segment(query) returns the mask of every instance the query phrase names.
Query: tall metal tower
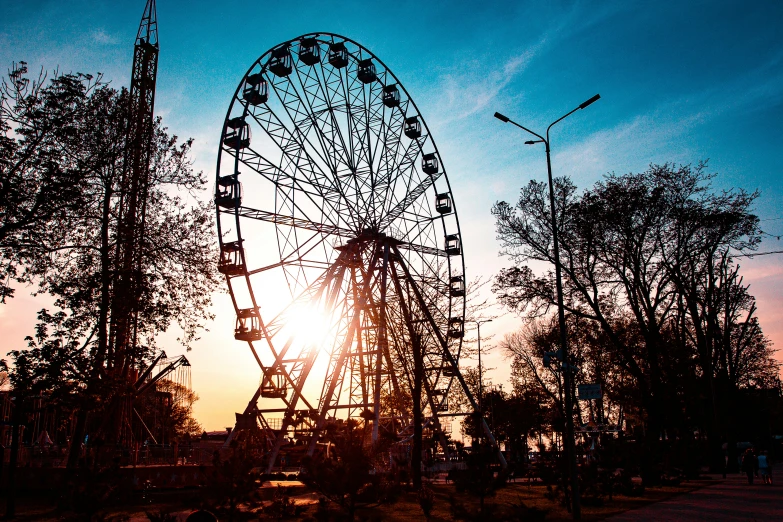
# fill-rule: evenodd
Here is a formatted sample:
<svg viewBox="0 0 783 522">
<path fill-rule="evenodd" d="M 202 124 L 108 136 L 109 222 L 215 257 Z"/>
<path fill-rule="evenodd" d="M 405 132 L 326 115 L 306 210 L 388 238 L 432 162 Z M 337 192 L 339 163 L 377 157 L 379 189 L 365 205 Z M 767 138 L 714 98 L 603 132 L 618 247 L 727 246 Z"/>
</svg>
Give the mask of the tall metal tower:
<svg viewBox="0 0 783 522">
<path fill-rule="evenodd" d="M 139 313 L 143 306 L 143 273 L 146 237 L 145 220 L 150 178 L 150 166 L 154 133 L 154 103 L 159 49 L 155 0 L 147 0 L 135 42 L 132 76 L 128 102 L 127 129 L 124 164 L 121 176 L 117 228 L 117 246 L 115 252 L 115 264 L 117 271 L 112 287 L 111 323 L 105 371 L 120 385 L 120 390 L 128 390 L 136 379 L 133 371 L 141 355 L 137 339 Z M 99 431 L 110 442 L 128 441 L 133 430 L 126 432 L 132 413 L 132 393 L 120 391 L 112 399 Z"/>
<path fill-rule="evenodd" d="M 115 291 L 112 335 L 113 359 L 112 364 L 114 371 L 125 377 L 135 361 L 136 323 L 140 306 L 140 279 L 143 263 L 146 205 L 150 173 L 151 150 L 154 128 L 154 103 L 159 49 L 155 0 L 147 0 L 136 38 L 130 91 L 126 157 L 121 184 L 122 198 L 118 230 L 118 246 L 116 253 L 120 272 Z"/>
</svg>

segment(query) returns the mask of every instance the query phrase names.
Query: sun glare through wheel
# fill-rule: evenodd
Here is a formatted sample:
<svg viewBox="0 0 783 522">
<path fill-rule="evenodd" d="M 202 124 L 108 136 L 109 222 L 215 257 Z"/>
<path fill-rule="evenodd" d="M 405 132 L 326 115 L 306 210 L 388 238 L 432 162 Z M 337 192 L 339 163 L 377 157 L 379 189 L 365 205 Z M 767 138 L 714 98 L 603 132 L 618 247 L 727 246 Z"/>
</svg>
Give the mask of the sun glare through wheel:
<svg viewBox="0 0 783 522">
<path fill-rule="evenodd" d="M 269 444 L 271 470 L 283 445 L 295 444 L 312 455 L 321 432 L 337 419 L 356 418 L 367 428 L 373 442 L 383 435 L 402 442 L 412 435 L 410 401 L 413 377 L 413 352 L 420 347 L 424 363 L 422 404 L 429 429 L 442 437 L 450 390 L 454 382 L 464 385 L 457 366 L 464 329 L 465 297 L 464 264 L 459 223 L 444 164 L 422 115 L 399 80 L 372 53 L 354 41 L 334 34 L 314 33 L 283 42 L 263 54 L 242 78 L 231 102 L 224 124 L 218 158 L 215 199 L 221 251 L 219 269 L 226 277 L 237 315 L 235 339 L 247 342 L 260 368 L 260 385 L 243 413 L 238 415 L 236 434 L 245 429 L 261 430 Z"/>
</svg>

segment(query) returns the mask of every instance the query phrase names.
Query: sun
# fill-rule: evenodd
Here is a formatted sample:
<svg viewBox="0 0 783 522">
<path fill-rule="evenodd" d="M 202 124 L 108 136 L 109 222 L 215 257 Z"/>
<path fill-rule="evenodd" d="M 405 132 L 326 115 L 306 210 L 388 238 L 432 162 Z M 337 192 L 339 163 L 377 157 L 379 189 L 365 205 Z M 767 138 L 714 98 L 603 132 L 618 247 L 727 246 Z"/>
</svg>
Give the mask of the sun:
<svg viewBox="0 0 783 522">
<path fill-rule="evenodd" d="M 332 326 L 331 316 L 311 303 L 295 306 L 286 314 L 287 318 L 286 325 L 283 329 L 286 338 L 291 338 L 298 344 L 307 346 L 318 345 L 324 348 Z"/>
</svg>

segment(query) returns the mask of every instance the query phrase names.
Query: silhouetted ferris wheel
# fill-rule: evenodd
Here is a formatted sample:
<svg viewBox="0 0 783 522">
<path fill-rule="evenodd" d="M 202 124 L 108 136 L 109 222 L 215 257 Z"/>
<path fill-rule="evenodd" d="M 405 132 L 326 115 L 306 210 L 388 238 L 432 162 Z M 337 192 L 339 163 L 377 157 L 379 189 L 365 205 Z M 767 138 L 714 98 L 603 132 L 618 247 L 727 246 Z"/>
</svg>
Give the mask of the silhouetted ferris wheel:
<svg viewBox="0 0 783 522">
<path fill-rule="evenodd" d="M 398 79 L 372 53 L 354 41 L 334 34 L 312 33 L 285 42 L 264 53 L 241 80 L 230 105 L 224 125 L 217 165 L 216 202 L 221 254 L 218 270 L 225 274 L 237 315 L 235 339 L 247 342 L 260 368 L 260 385 L 242 415 L 237 413 L 237 429 L 259 427 L 267 435 L 271 450 L 270 469 L 282 445 L 298 440 L 312 454 L 320 434 L 333 419 L 355 417 L 371 431 L 372 442 L 386 434 L 401 440 L 409 435 L 414 350 L 421 348 L 424 371 L 422 405 L 429 427 L 440 433 L 440 416 L 448 411 L 449 390 L 455 380 L 465 387 L 458 368 L 465 314 L 464 264 L 458 217 L 443 162 L 421 114 Z"/>
</svg>

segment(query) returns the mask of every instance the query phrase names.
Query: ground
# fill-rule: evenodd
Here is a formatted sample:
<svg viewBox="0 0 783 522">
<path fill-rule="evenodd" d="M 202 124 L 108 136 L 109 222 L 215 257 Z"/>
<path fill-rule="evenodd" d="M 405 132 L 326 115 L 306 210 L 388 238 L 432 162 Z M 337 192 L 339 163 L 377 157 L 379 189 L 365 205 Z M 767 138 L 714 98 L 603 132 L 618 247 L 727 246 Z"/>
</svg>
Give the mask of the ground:
<svg viewBox="0 0 783 522">
<path fill-rule="evenodd" d="M 773 487 L 757 481 L 753 486 L 748 485 L 744 476 L 730 475 L 724 480 L 718 475 L 707 476 L 702 479 L 686 482 L 681 485 L 647 489 L 643 497 L 626 497 L 618 495 L 601 507 L 583 506 L 583 521 L 607 520 L 618 522 L 632 521 L 685 520 L 733 521 L 758 520 L 783 520 L 783 469 L 775 474 L 776 483 Z M 486 499 L 487 508 L 499 514 L 514 514 L 521 520 L 541 520 L 532 513 L 522 513 L 520 505 L 545 511 L 545 521 L 563 521 L 572 519 L 565 509 L 545 498 L 545 487 L 518 481 L 498 491 L 495 497 Z M 368 506 L 357 510 L 357 520 L 423 520 L 423 514 L 414 493 L 403 493 L 396 503 Z M 190 511 L 181 498 L 171 497 L 166 499 L 113 511 L 101 519 L 134 522 L 145 522 L 149 520 L 146 513 L 170 513 L 182 522 Z M 466 503 L 469 510 L 476 508 L 479 500 L 456 492 L 452 484 L 436 483 L 431 485 L 435 495 L 431 521 L 444 521 L 455 520 L 449 497 L 456 498 L 458 503 Z M 42 504 L 34 498 L 21 498 L 19 504 L 17 521 L 49 521 L 60 520 L 55 514 L 51 503 Z M 310 505 L 303 518 L 314 515 L 318 496 L 296 487 L 291 493 L 300 493 L 293 497 L 297 502 Z"/>
</svg>

